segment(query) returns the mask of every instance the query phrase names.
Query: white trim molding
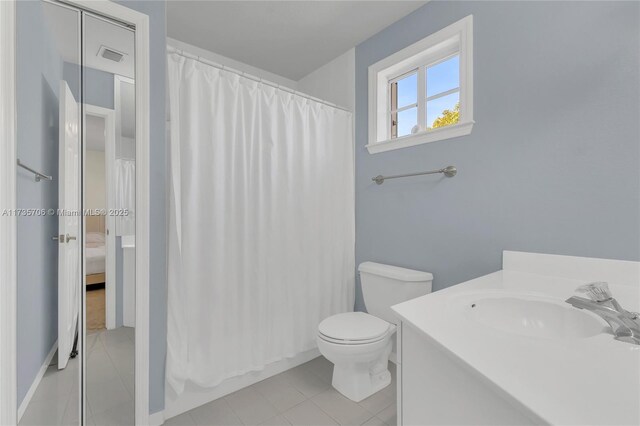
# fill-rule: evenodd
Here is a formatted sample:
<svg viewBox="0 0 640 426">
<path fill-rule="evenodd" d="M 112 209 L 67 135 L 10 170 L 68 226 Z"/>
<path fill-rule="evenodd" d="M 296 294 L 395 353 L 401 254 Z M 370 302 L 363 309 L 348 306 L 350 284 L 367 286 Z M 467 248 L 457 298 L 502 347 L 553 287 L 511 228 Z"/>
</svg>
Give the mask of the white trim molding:
<svg viewBox="0 0 640 426">
<path fill-rule="evenodd" d="M 368 67 L 368 143 L 366 147 L 371 154 L 462 136 L 470 134 L 474 124 L 473 115 L 473 17 L 470 15 L 393 54 Z M 427 98 L 425 87 L 426 79 L 426 69 L 454 55 L 459 55 L 459 67 L 460 85 L 454 92 L 459 92 L 460 112 L 458 124 L 428 130 L 425 104 L 432 98 Z M 392 137 L 391 124 L 391 104 L 390 83 L 410 73 L 417 73 L 417 105 L 411 106 L 417 109 L 417 124 L 413 134 L 400 137 Z M 433 98 L 440 97 L 450 92 L 433 96 Z"/>
<path fill-rule="evenodd" d="M 473 126 L 474 122 L 466 122 L 423 132 L 416 134 L 376 143 L 366 145 L 369 153 L 372 154 L 413 146 L 466 135 L 470 134 Z"/>
<path fill-rule="evenodd" d="M 149 55 L 149 23 L 147 15 L 141 15 L 141 19 L 136 24 L 136 85 L 135 89 L 136 97 L 136 261 L 135 265 L 136 301 L 136 320 L 135 343 L 136 348 L 135 375 L 136 393 L 135 398 L 136 424 L 144 425 L 149 423 L 149 341 L 150 337 L 149 332 L 150 313 L 149 304 L 149 288 L 150 262 L 149 258 L 150 216 L 150 87 L 149 76 L 150 72 Z"/>
<path fill-rule="evenodd" d="M 2 66 L 0 66 L 0 424 L 5 425 L 17 424 L 17 393 L 16 354 L 17 342 L 16 338 L 17 262 L 16 230 L 17 226 L 16 217 L 2 212 L 14 210 L 16 206 L 16 30 L 16 2 L 12 0 L 0 1 L 0 52 L 2 52 Z"/>
<path fill-rule="evenodd" d="M 27 393 L 20 404 L 17 416 L 18 422 L 20 421 L 33 397 L 56 352 L 58 347 L 58 341 L 56 340 L 47 356 L 46 357 L 42 365 L 30 387 Z"/>
</svg>

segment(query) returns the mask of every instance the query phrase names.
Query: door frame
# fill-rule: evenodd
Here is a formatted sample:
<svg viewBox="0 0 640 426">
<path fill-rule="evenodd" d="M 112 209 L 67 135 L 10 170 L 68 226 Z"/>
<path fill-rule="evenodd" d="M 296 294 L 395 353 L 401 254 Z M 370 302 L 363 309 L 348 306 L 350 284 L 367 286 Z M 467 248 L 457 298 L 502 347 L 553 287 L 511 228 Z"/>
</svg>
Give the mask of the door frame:
<svg viewBox="0 0 640 426">
<path fill-rule="evenodd" d="M 106 236 L 105 277 L 105 321 L 107 330 L 116 328 L 116 264 L 115 260 L 116 252 L 115 216 L 108 214 L 109 210 L 115 205 L 115 155 L 116 133 L 115 110 L 101 107 L 89 104 L 85 104 L 83 121 L 89 115 L 104 119 L 105 125 L 105 179 L 106 207 L 107 213 L 105 217 L 105 226 L 108 231 Z M 83 285 L 86 290 L 86 274 L 83 278 Z M 85 156 L 86 150 L 82 150 Z"/>
<path fill-rule="evenodd" d="M 130 300 L 126 295 L 131 295 L 129 286 L 130 282 L 127 278 L 129 269 L 128 268 L 129 263 L 127 259 L 129 255 L 128 248 L 125 252 L 124 246 L 122 251 L 123 257 L 123 263 L 122 268 L 123 272 L 122 285 L 122 322 L 123 326 L 131 327 L 135 327 L 135 311 L 137 311 L 134 304 L 134 316 L 132 320 L 129 315 L 131 306 L 129 304 Z M 120 75 L 114 75 L 114 111 L 116 107 L 121 105 L 121 83 L 127 83 L 135 85 L 135 79 Z M 116 143 L 121 143 L 122 133 L 122 117 L 119 115 L 115 115 L 115 127 Z M 115 228 L 117 232 L 117 235 L 121 235 L 121 230 L 118 223 L 115 223 Z M 135 295 L 134 297 L 134 302 L 135 304 Z"/>
<path fill-rule="evenodd" d="M 3 53 L 3 65 L 0 69 L 0 149 L 0 400 L 0 424 L 16 424 L 17 411 L 16 350 L 16 298 L 17 284 L 16 277 L 17 257 L 15 216 L 2 216 L 2 211 L 16 209 L 16 94 L 15 90 L 16 74 L 16 25 L 15 16 L 16 0 L 0 0 L 0 48 Z M 108 0 L 65 0 L 65 2 L 83 10 L 96 13 L 135 27 L 136 56 L 135 60 L 136 94 L 136 307 L 135 357 L 135 423 L 141 425 L 149 424 L 149 197 L 150 96 L 149 65 L 149 16 Z M 85 365 L 85 341 L 81 338 L 83 361 Z M 83 373 L 81 395 L 85 395 L 85 378 Z M 83 316 L 82 337 L 87 332 L 82 308 Z M 84 421 L 84 408 L 81 413 Z"/>
<path fill-rule="evenodd" d="M 15 216 L 1 214 L 6 210 L 10 211 L 16 209 L 16 162 L 17 158 L 16 145 L 16 9 L 15 0 L 0 2 L 0 50 L 3 54 L 3 64 L 0 68 L 0 270 L 0 424 L 17 424 L 17 391 L 16 354 L 17 342 L 16 338 L 17 308 L 17 243 L 16 236 L 17 222 Z"/>
</svg>

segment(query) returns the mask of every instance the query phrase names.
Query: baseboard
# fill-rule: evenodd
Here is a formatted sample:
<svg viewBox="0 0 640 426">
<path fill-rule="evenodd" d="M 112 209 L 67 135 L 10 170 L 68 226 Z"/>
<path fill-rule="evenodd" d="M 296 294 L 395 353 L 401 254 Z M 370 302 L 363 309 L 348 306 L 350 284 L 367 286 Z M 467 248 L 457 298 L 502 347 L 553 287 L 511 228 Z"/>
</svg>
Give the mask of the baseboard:
<svg viewBox="0 0 640 426">
<path fill-rule="evenodd" d="M 164 411 L 158 411 L 160 412 L 153 413 L 149 415 L 149 426 L 159 426 L 163 424 L 165 420 L 164 413 Z"/>
<path fill-rule="evenodd" d="M 31 386 L 19 406 L 17 416 L 18 414 L 18 421 L 20 421 L 39 385 L 56 352 L 58 344 L 57 339 L 49 353 L 46 357 Z"/>
<path fill-rule="evenodd" d="M 295 367 L 320 356 L 318 349 L 317 348 L 301 353 L 292 358 L 289 358 L 267 365 L 263 370 L 249 373 L 226 380 L 214 388 L 208 389 L 198 388 L 188 383 L 183 393 L 176 397 L 167 396 L 165 403 L 165 407 L 164 412 L 156 413 L 151 415 L 156 421 L 161 420 L 160 424 L 150 420 L 150 424 L 154 426 L 158 426 L 165 420 L 179 415 L 185 412 L 232 393 L 243 388 Z M 166 393 L 170 392 L 168 385 Z"/>
</svg>

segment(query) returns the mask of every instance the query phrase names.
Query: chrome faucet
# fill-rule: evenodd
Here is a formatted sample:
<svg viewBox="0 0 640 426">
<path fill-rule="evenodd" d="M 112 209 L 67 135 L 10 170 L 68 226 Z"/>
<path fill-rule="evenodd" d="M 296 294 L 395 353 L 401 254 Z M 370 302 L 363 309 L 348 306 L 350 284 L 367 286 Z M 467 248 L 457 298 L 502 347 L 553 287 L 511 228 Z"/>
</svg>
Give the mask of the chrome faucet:
<svg viewBox="0 0 640 426">
<path fill-rule="evenodd" d="M 578 309 L 586 309 L 598 315 L 610 325 L 616 340 L 624 341 L 633 344 L 640 345 L 640 314 L 625 310 L 612 295 L 606 282 L 594 282 L 578 287 L 576 291 L 587 294 L 589 299 L 577 296 L 573 296 L 565 301 Z"/>
</svg>

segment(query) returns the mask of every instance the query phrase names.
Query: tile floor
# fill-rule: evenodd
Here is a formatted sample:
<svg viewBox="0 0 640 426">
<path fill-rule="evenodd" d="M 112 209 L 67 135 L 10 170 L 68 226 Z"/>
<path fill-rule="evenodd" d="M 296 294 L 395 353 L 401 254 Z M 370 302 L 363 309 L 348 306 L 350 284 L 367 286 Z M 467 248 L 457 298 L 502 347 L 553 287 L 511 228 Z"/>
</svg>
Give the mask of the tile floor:
<svg viewBox="0 0 640 426">
<path fill-rule="evenodd" d="M 396 426 L 396 392 L 395 365 L 390 363 L 389 367 L 393 377 L 392 384 L 358 404 L 344 397 L 331 386 L 332 369 L 333 365 L 321 356 L 307 363 L 260 382 L 168 420 L 164 424 L 170 426 L 184 426 L 203 425 L 218 426 L 250 425 L 289 426 L 359 425 L 374 426 Z"/>
<path fill-rule="evenodd" d="M 88 334 L 86 343 L 87 359 L 86 391 L 87 409 L 86 417 L 88 425 L 104 426 L 113 425 L 123 426 L 134 424 L 134 410 L 135 352 L 134 329 L 129 327 L 121 327 L 111 330 L 104 330 Z"/>
<path fill-rule="evenodd" d="M 134 417 L 134 328 L 121 327 L 117 329 L 92 332 L 87 336 L 87 376 L 86 381 L 87 403 L 87 412 L 86 417 L 88 425 L 132 425 Z M 66 369 L 59 371 L 55 361 L 47 370 L 21 420 L 20 425 L 52 426 L 78 424 L 78 372 L 79 358 L 70 361 Z"/>
<path fill-rule="evenodd" d="M 181 426 L 206 425 L 214 426 L 257 425 L 284 426 L 362 425 L 371 426 L 396 426 L 396 392 L 395 365 L 389 364 L 393 380 L 388 387 L 359 403 L 351 401 L 340 394 L 331 386 L 332 364 L 321 356 L 309 362 L 166 421 L 165 425 Z M 87 424 L 99 426 L 105 425 L 132 425 L 134 413 L 134 341 L 133 328 L 120 328 L 115 330 L 95 332 L 87 336 Z M 78 359 L 74 359 L 64 371 L 58 371 L 55 364 L 49 367 L 19 425 L 32 425 L 45 426 L 78 424 L 77 406 L 78 396 L 76 384 L 78 369 Z"/>
<path fill-rule="evenodd" d="M 27 407 L 18 425 L 57 425 L 78 424 L 78 418 L 79 394 L 78 390 L 79 376 L 79 357 L 70 359 L 65 369 L 59 371 L 57 365 L 57 357 L 54 356 L 52 362 L 46 371 Z"/>
</svg>

